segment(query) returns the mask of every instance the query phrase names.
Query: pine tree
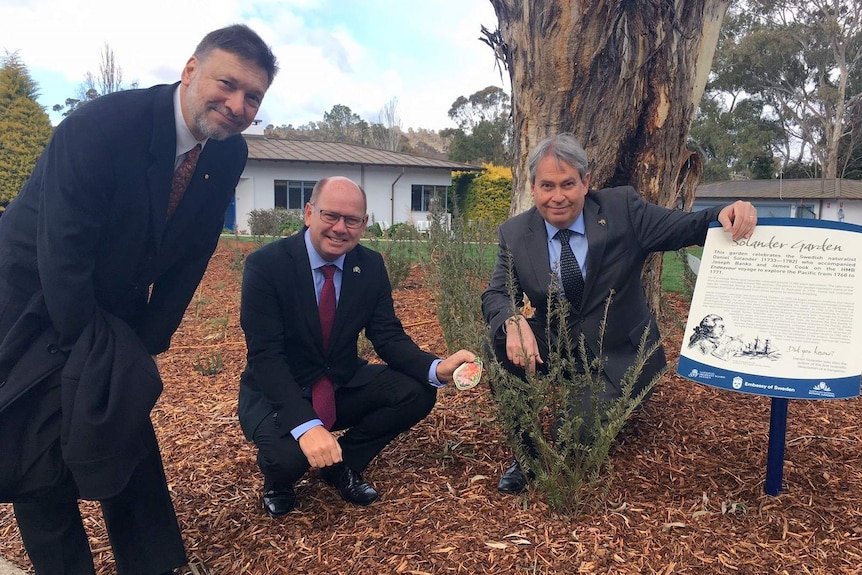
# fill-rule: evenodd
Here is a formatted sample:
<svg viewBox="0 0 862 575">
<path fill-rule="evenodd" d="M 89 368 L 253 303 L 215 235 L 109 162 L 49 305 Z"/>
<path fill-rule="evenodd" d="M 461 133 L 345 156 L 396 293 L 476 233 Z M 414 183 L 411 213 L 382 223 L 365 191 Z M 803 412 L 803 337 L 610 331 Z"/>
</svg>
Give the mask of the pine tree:
<svg viewBox="0 0 862 575">
<path fill-rule="evenodd" d="M 13 198 L 15 198 L 32 171 L 39 156 L 50 139 L 53 129 L 48 115 L 42 106 L 37 103 L 38 85 L 31 77 L 28 70 L 15 52 L 11 53 L 7 52 L 0 68 L 0 213 Z"/>
</svg>

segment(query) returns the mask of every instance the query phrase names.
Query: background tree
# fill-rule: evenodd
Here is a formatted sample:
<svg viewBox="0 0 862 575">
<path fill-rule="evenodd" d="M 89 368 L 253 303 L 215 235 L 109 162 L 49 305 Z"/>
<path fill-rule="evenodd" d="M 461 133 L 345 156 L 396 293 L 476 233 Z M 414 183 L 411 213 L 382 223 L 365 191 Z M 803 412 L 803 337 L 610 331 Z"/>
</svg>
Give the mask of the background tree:
<svg viewBox="0 0 862 575">
<path fill-rule="evenodd" d="M 16 53 L 6 52 L 0 68 L 0 214 L 17 194 L 31 173 L 39 156 L 48 142 L 52 134 L 52 126 L 49 118 L 43 107 L 38 104 L 38 85 L 31 77 L 27 68 Z"/>
<path fill-rule="evenodd" d="M 783 142 L 785 134 L 781 123 L 764 113 L 765 104 L 759 98 L 749 98 L 738 101 L 730 100 L 725 105 L 722 93 L 706 93 L 703 98 L 690 130 L 689 148 L 699 153 L 704 163 L 703 181 L 710 182 L 734 179 L 772 179 L 778 169 L 774 161 L 774 152 Z"/>
<path fill-rule="evenodd" d="M 340 104 L 335 104 L 329 112 L 325 112 L 323 120 L 318 126 L 324 138 L 328 141 L 350 143 L 365 145 L 368 139 L 368 123 L 355 113 L 347 106 Z"/>
<path fill-rule="evenodd" d="M 583 143 L 591 160 L 593 186 L 631 184 L 649 201 L 669 208 L 692 196 L 703 169 L 698 155 L 686 149 L 688 130 L 707 81 L 720 28 L 730 0 L 648 1 L 526 0 L 490 0 L 498 19 L 498 31 L 482 31 L 510 76 L 514 125 L 514 160 L 512 214 L 522 212 L 531 205 L 526 162 L 527 153 L 545 136 L 570 131 Z M 654 309 L 659 308 L 661 257 L 652 257 L 645 268 L 643 281 L 648 300 Z"/>
<path fill-rule="evenodd" d="M 78 87 L 76 97 L 67 98 L 64 104 L 56 104 L 51 108 L 56 112 L 61 112 L 64 117 L 70 114 L 79 107 L 103 95 L 128 89 L 134 89 L 138 87 L 137 80 L 126 86 L 123 82 L 123 75 L 122 68 L 117 64 L 113 50 L 105 43 L 101 52 L 101 57 L 98 74 L 87 72 L 83 81 Z"/>
<path fill-rule="evenodd" d="M 397 98 L 392 98 L 383 105 L 378 115 L 377 122 L 371 124 L 369 135 L 371 145 L 380 149 L 392 151 L 398 151 L 402 137 L 402 126 L 400 117 L 397 108 L 398 102 Z"/>
<path fill-rule="evenodd" d="M 448 129 L 440 133 L 451 138 L 449 149 L 449 159 L 460 162 L 475 163 L 489 162 L 499 164 L 509 164 L 511 160 L 511 143 L 512 127 L 510 97 L 504 90 L 496 86 L 489 86 L 467 97 L 461 96 L 454 101 L 448 113 L 449 117 L 459 126 L 455 129 Z"/>
<path fill-rule="evenodd" d="M 765 103 L 764 117 L 782 122 L 786 136 L 782 145 L 776 151 L 782 159 L 782 172 L 792 171 L 792 165 L 804 165 L 809 157 L 820 167 L 820 177 L 831 178 L 840 177 L 848 164 L 841 165 L 838 160 L 842 147 L 849 149 L 848 142 L 853 136 L 853 110 L 862 98 L 862 94 L 852 89 L 852 79 L 859 75 L 862 64 L 862 0 L 743 0 L 734 5 L 729 20 L 734 22 L 735 33 L 724 38 L 719 54 L 716 86 L 728 93 L 746 93 L 755 95 Z"/>
</svg>

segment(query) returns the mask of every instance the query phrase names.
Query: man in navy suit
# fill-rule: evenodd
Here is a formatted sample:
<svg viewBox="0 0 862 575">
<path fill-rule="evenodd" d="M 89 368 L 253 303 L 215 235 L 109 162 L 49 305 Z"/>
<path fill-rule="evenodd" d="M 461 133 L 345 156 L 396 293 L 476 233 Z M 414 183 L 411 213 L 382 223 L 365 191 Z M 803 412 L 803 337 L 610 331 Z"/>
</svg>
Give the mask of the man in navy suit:
<svg viewBox="0 0 862 575">
<path fill-rule="evenodd" d="M 450 381 L 458 365 L 475 360 L 475 355 L 463 349 L 443 360 L 423 351 L 406 335 L 394 311 L 390 284 L 381 254 L 358 244 L 368 219 L 365 193 L 357 184 L 342 176 L 318 181 L 304 210 L 305 227 L 300 233 L 260 248 L 247 257 L 242 285 L 241 320 L 248 348 L 247 366 L 240 381 L 239 420 L 246 437 L 258 446 L 258 464 L 264 475 L 263 508 L 272 518 L 288 514 L 295 506 L 294 484 L 310 468 L 320 469 L 323 480 L 338 489 L 344 500 L 357 505 L 369 505 L 378 499 L 378 493 L 361 475 L 369 463 L 390 441 L 425 417 L 435 405 L 437 388 Z M 326 407 L 319 403 L 313 390 L 324 375 L 334 388 L 334 420 L 325 422 Z M 334 316 L 329 337 L 320 312 L 324 306 L 328 267 L 335 289 Z M 386 364 L 371 365 L 357 356 L 357 340 L 362 330 Z M 338 440 L 330 431 L 347 429 Z"/>
<path fill-rule="evenodd" d="M 93 574 L 94 565 L 78 507 L 77 498 L 100 499 L 119 574 L 160 574 L 186 564 L 185 553 L 148 412 L 162 387 L 152 357 L 166 350 L 216 246 L 226 209 L 247 160 L 247 147 L 240 133 L 251 124 L 278 68 L 274 55 L 257 34 L 244 25 L 232 25 L 207 34 L 186 63 L 179 83 L 106 95 L 78 109 L 59 125 L 25 186 L 0 220 L 0 382 L 0 500 L 11 501 L 27 552 L 37 574 Z M 81 389 L 106 416 L 95 435 L 77 435 L 88 415 L 77 410 Z M 110 453 L 87 453 L 85 436 L 126 441 Z M 77 365 L 86 374 L 101 373 L 97 381 L 73 379 L 69 364 L 83 351 L 100 362 Z M 173 174 L 189 155 L 199 157 L 187 170 L 191 180 L 171 197 Z M 140 369 L 114 363 L 120 357 L 133 357 Z M 111 347 L 82 349 L 94 341 L 111 341 Z M 141 374 L 146 375 L 149 391 L 135 387 Z M 115 390 L 134 402 L 112 402 Z M 89 460 L 77 451 L 71 464 L 71 445 L 93 457 Z M 133 378 L 124 387 L 120 373 Z"/>
<path fill-rule="evenodd" d="M 584 280 L 579 302 L 569 301 L 568 332 L 575 348 L 584 335 L 588 359 L 602 354 L 605 389 L 599 400 L 610 401 L 621 397 L 620 383 L 635 359 L 643 333 L 648 332 L 647 348 L 659 346 L 642 369 L 636 394 L 667 366 L 657 324 L 644 296 L 640 275 L 648 254 L 704 243 L 709 223 L 717 220 L 734 239 L 750 237 L 756 223 L 756 210 L 749 202 L 740 202 L 692 213 L 666 209 L 643 200 L 634 189 L 629 186 L 589 191 L 590 175 L 585 151 L 571 134 L 562 134 L 543 139 L 530 154 L 528 161 L 534 207 L 502 224 L 499 230 L 499 255 L 492 277 L 482 297 L 483 312 L 489 328 L 495 355 L 505 369 L 518 376 L 537 369 L 546 372 L 549 344 L 546 337 L 548 292 L 570 293 L 562 288 L 563 244 L 556 232 L 563 230 L 574 259 L 573 272 Z M 498 490 L 515 494 L 526 489 L 527 477 L 516 459 L 499 479 Z M 536 311 L 529 320 L 513 309 L 512 295 L 520 308 L 526 294 Z M 603 336 L 606 300 L 612 295 Z M 519 439 L 530 450 L 531 439 L 522 435 Z M 591 399 L 584 397 L 576 410 L 588 406 Z M 514 274 L 514 294 L 510 293 L 510 273 Z M 555 338 L 558 330 L 552 326 L 551 337 Z"/>
</svg>

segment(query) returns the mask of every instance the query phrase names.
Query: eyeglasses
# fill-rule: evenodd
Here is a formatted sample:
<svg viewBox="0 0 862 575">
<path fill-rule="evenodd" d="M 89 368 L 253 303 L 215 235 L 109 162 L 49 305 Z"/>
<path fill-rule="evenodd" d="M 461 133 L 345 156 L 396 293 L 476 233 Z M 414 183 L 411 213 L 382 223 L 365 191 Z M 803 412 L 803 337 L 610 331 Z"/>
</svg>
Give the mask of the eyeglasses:
<svg viewBox="0 0 862 575">
<path fill-rule="evenodd" d="M 333 226 L 343 219 L 346 227 L 352 229 L 359 229 L 365 222 L 365 217 L 360 218 L 353 216 L 347 216 L 331 211 L 321 209 L 314 204 L 310 204 L 320 215 L 321 220 L 325 223 Z"/>
</svg>

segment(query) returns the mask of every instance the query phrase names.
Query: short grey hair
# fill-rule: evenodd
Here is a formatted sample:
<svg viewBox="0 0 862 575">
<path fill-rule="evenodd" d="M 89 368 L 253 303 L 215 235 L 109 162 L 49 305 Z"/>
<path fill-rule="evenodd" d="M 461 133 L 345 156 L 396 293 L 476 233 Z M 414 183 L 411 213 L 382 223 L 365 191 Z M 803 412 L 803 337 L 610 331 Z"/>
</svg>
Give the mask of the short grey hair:
<svg viewBox="0 0 862 575">
<path fill-rule="evenodd" d="M 582 180 L 584 180 L 588 172 L 588 161 L 586 152 L 576 138 L 571 133 L 561 133 L 544 139 L 530 152 L 528 159 L 528 165 L 530 176 L 530 183 L 535 185 L 535 178 L 538 165 L 545 157 L 553 157 L 559 162 L 563 162 L 577 169 Z"/>
</svg>

